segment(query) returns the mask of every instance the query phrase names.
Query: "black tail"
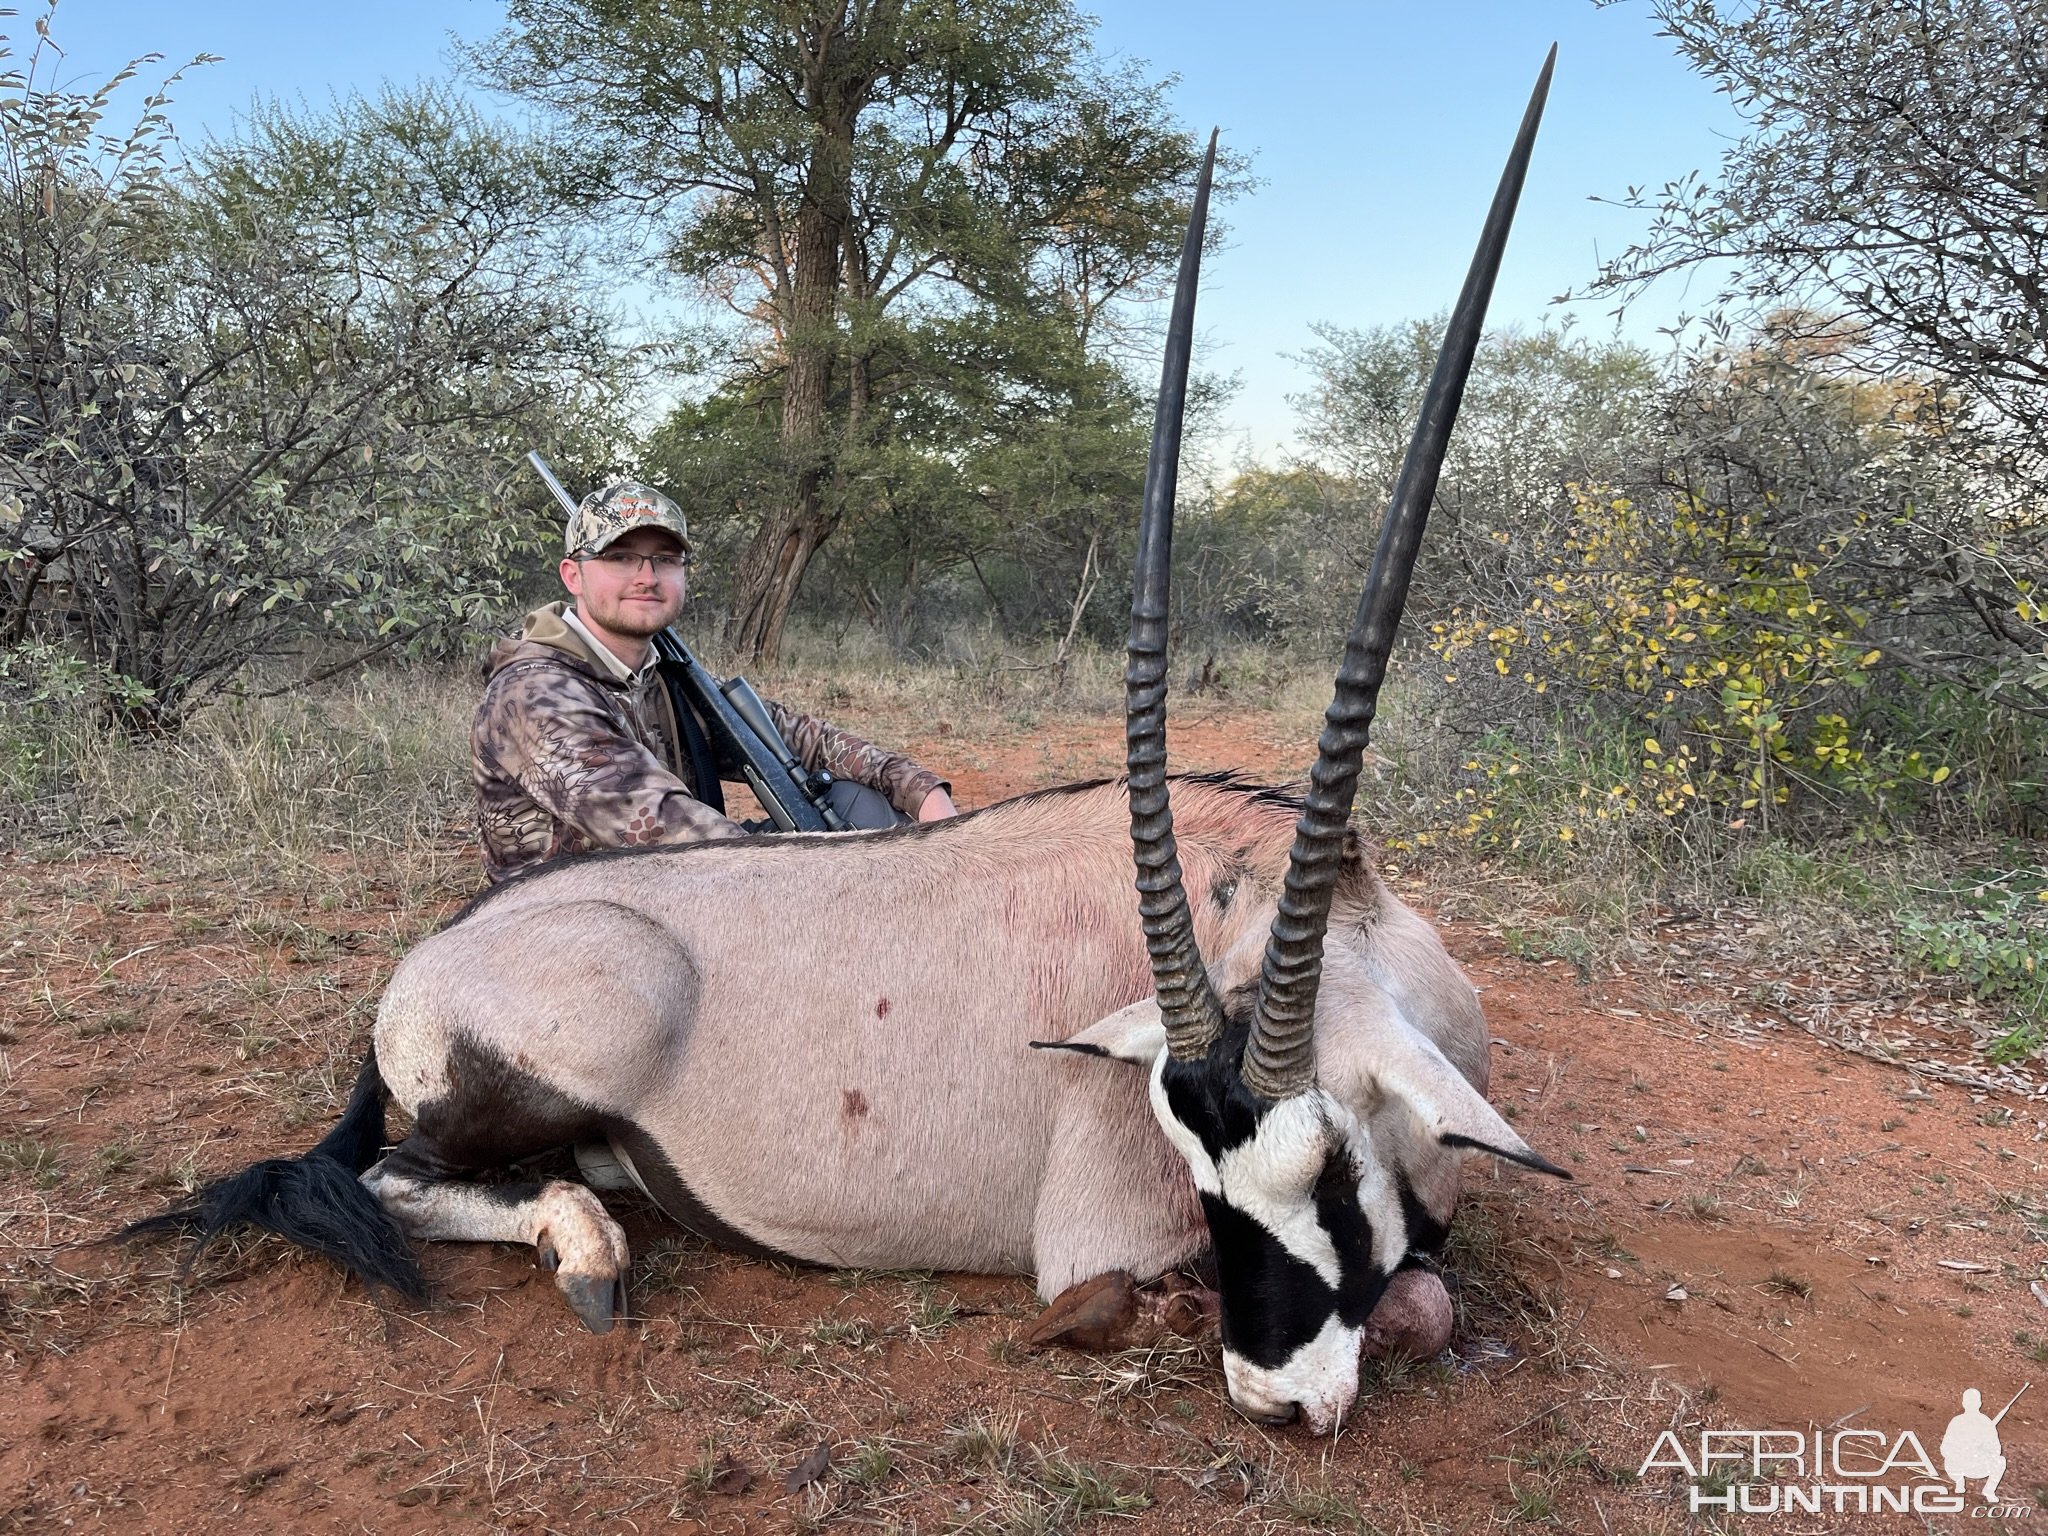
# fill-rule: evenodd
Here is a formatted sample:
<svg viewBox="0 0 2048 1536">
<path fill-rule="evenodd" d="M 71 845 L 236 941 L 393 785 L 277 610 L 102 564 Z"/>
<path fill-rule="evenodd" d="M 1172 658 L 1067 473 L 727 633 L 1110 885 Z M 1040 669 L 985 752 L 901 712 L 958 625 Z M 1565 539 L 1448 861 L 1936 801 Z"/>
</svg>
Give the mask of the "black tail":
<svg viewBox="0 0 2048 1536">
<path fill-rule="evenodd" d="M 195 1239 L 194 1256 L 222 1231 L 245 1226 L 268 1231 L 330 1259 L 374 1290 L 385 1289 L 415 1303 L 427 1300 L 427 1287 L 419 1265 L 398 1223 L 356 1177 L 376 1160 L 382 1148 L 385 1128 L 383 1087 L 373 1046 L 367 1055 L 341 1121 L 305 1157 L 267 1159 L 204 1187 L 188 1200 L 159 1215 L 128 1225 L 114 1236 L 119 1241 L 166 1232 L 190 1233 Z"/>
</svg>

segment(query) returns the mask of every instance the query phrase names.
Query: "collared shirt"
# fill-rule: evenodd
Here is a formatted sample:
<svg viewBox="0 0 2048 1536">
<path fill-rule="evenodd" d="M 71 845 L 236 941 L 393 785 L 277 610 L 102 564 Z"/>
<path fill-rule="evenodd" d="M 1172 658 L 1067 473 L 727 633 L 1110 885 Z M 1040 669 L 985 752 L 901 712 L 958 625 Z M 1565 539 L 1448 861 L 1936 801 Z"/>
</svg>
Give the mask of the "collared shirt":
<svg viewBox="0 0 2048 1536">
<path fill-rule="evenodd" d="M 561 616 L 565 624 L 584 641 L 591 654 L 615 681 L 637 689 L 657 666 L 659 658 L 652 645 L 648 647 L 647 658 L 639 668 L 632 668 L 622 660 L 585 625 L 573 606 L 564 606 Z"/>
</svg>

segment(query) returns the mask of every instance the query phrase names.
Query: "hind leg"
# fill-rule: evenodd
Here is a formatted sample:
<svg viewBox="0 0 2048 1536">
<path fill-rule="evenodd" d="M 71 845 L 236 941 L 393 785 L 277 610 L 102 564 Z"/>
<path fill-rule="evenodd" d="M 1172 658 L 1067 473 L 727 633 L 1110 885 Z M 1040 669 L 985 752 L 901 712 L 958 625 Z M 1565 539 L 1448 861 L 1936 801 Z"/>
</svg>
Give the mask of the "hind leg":
<svg viewBox="0 0 2048 1536">
<path fill-rule="evenodd" d="M 362 1182 L 412 1237 L 426 1240 L 497 1241 L 530 1244 L 573 1310 L 593 1333 L 606 1333 L 625 1308 L 624 1279 L 631 1254 L 623 1231 L 588 1188 L 563 1180 L 481 1184 L 436 1171 L 437 1158 L 413 1148 L 413 1137 L 362 1176 Z"/>
<path fill-rule="evenodd" d="M 628 1250 L 623 1232 L 588 1187 L 561 1180 L 493 1184 L 476 1182 L 479 1175 L 582 1142 L 606 1142 L 620 1121 L 548 1081 L 524 1064 L 458 1033 L 432 1059 L 432 1090 L 417 1103 L 413 1133 L 386 1158 L 361 1176 L 363 1183 L 411 1236 L 428 1239 L 517 1242 L 531 1244 L 573 1309 L 592 1331 L 605 1332 L 622 1309 Z"/>
</svg>

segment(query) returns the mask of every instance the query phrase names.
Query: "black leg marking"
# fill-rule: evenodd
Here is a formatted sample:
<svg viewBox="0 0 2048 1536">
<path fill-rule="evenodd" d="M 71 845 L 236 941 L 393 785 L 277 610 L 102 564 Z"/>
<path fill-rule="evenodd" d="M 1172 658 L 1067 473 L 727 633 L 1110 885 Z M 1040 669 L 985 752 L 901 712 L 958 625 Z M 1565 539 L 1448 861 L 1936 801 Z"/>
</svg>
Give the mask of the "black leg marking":
<svg viewBox="0 0 2048 1536">
<path fill-rule="evenodd" d="M 443 1177 L 502 1167 L 583 1140 L 599 1139 L 604 1115 L 460 1034 L 452 1040 L 446 1067 L 447 1092 L 420 1105 L 414 1133 L 399 1151 L 414 1150 L 423 1165 L 403 1170 Z"/>
<path fill-rule="evenodd" d="M 758 1257 L 789 1258 L 751 1239 L 718 1216 L 686 1184 L 654 1139 L 634 1122 L 578 1100 L 471 1041 L 458 1036 L 451 1048 L 447 1071 L 449 1092 L 420 1106 L 414 1133 L 385 1162 L 392 1173 L 429 1179 L 464 1178 L 583 1141 L 611 1141 L 624 1150 L 649 1194 L 670 1220 L 715 1244 Z M 504 1185 L 508 1199 L 527 1199 L 538 1185 Z"/>
<path fill-rule="evenodd" d="M 754 1257 L 775 1259 L 790 1263 L 808 1263 L 758 1242 L 724 1221 L 686 1185 L 665 1153 L 646 1132 L 632 1122 L 613 1119 L 606 1122 L 606 1134 L 625 1151 L 647 1191 L 664 1213 L 679 1226 L 720 1246 Z"/>
</svg>

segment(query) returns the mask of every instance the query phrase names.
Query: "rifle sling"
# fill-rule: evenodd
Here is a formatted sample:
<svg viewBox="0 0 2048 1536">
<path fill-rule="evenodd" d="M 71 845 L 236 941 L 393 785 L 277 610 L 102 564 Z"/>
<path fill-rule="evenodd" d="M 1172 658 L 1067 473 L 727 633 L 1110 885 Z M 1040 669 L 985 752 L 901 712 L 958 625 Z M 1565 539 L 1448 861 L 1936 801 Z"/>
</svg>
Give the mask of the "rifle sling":
<svg viewBox="0 0 2048 1536">
<path fill-rule="evenodd" d="M 663 663 L 661 676 L 698 799 L 722 815 L 727 813 L 717 759 L 711 748 L 688 688 L 677 668 Z"/>
</svg>

